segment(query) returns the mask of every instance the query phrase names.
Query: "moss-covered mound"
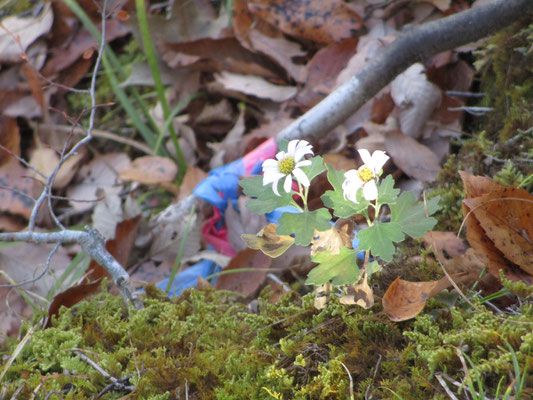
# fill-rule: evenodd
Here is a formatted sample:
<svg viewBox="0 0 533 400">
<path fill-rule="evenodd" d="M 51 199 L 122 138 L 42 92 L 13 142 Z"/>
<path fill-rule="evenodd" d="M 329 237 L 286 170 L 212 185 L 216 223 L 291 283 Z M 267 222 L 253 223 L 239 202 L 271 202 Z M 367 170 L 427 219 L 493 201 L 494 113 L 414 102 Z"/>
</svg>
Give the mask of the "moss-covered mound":
<svg viewBox="0 0 533 400">
<path fill-rule="evenodd" d="M 489 312 L 482 313 L 460 305 L 450 308 L 434 299 L 429 313 L 422 315 L 414 322 L 392 323 L 385 316 L 358 309 L 350 309 L 333 301 L 326 310 L 319 312 L 313 308 L 313 297 L 309 295 L 301 299 L 295 294 L 286 295 L 276 306 L 260 300 L 254 312 L 228 292 L 190 290 L 173 302 L 151 287 L 146 298 L 144 310 L 126 312 L 119 298 L 103 294 L 72 309 L 63 309 L 51 328 L 34 332 L 4 377 L 0 397 L 9 399 L 18 390 L 18 398 L 31 398 L 33 392 L 40 398 L 55 399 L 186 399 L 348 399 L 353 388 L 355 398 L 410 399 L 448 398 L 434 375 L 439 372 L 459 383 L 469 381 L 461 360 L 467 359 L 470 378 L 479 373 L 485 395 L 493 397 L 499 385 L 500 394 L 517 382 L 524 382 L 526 387 L 533 387 L 532 333 L 533 306 L 524 306 L 513 315 L 500 318 Z M 17 343 L 3 353 L 5 362 Z"/>
</svg>

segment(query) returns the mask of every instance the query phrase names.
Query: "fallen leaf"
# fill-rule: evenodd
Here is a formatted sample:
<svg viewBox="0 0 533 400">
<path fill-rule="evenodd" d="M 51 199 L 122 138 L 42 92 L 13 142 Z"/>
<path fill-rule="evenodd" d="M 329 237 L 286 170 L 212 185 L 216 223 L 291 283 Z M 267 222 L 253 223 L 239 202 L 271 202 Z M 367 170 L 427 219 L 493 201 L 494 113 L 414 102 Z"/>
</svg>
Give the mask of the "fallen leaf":
<svg viewBox="0 0 533 400">
<path fill-rule="evenodd" d="M 60 72 L 65 70 L 75 64 L 78 60 L 83 59 L 84 54 L 88 51 L 93 51 L 98 48 L 99 44 L 87 29 L 78 29 L 74 36 L 69 40 L 68 45 L 55 48 L 51 50 L 46 63 L 41 72 L 45 76 L 52 76 Z M 131 30 L 127 23 L 123 23 L 117 19 L 106 19 L 106 41 L 110 41 L 129 34 Z"/>
<path fill-rule="evenodd" d="M 279 257 L 294 244 L 294 238 L 288 235 L 280 235 L 276 234 L 277 224 L 271 223 L 266 226 L 258 233 L 256 235 L 250 234 L 242 234 L 242 239 L 249 248 L 262 251 L 265 254 L 273 258 Z"/>
<path fill-rule="evenodd" d="M 424 72 L 424 66 L 417 62 L 401 74 L 397 76 L 391 84 L 391 95 L 395 103 L 400 109 L 399 119 L 401 131 L 406 135 L 418 139 L 421 137 L 423 127 L 440 103 L 442 94 L 439 88 L 428 80 Z"/>
<path fill-rule="evenodd" d="M 427 248 L 433 245 L 433 248 L 439 256 L 441 260 L 447 260 L 451 258 L 459 257 L 465 253 L 467 249 L 467 247 L 463 240 L 459 239 L 453 232 L 449 232 L 427 231 L 423 239 Z"/>
<path fill-rule="evenodd" d="M 23 54 L 34 41 L 41 36 L 49 32 L 53 22 L 53 14 L 51 4 L 46 3 L 39 15 L 35 17 L 22 18 L 17 16 L 12 16 L 2 19 L 0 33 L 0 63 L 15 63 L 21 61 Z"/>
<path fill-rule="evenodd" d="M 254 53 L 242 46 L 237 39 L 231 38 L 215 39 L 201 39 L 193 42 L 177 43 L 162 43 L 162 48 L 163 52 L 162 56 L 163 60 L 167 62 L 170 68 L 185 67 L 190 67 L 202 71 L 216 72 L 221 71 L 227 71 L 239 74 L 246 74 L 268 78 L 276 78 L 277 74 L 274 71 L 275 67 L 269 59 L 262 55 Z"/>
<path fill-rule="evenodd" d="M 208 147 L 213 150 L 214 154 L 210 161 L 210 165 L 211 170 L 222 166 L 240 157 L 239 148 L 238 144 L 242 141 L 242 138 L 246 128 L 245 125 L 245 111 L 244 107 L 239 114 L 237 120 L 222 142 L 215 142 L 207 143 Z"/>
<path fill-rule="evenodd" d="M 18 156 L 20 155 L 20 136 L 18 127 L 16 119 L 3 116 L 0 116 L 0 145 L 2 146 L 0 149 L 0 167 L 8 163 L 12 159 L 13 155 Z"/>
<path fill-rule="evenodd" d="M 290 0 L 251 0 L 248 7 L 252 13 L 277 27 L 285 33 L 297 37 L 327 44 L 340 41 L 351 36 L 362 27 L 362 20 L 357 13 L 340 0 L 331 0 L 327 2 L 320 0 L 310 0 L 303 2 L 297 2 Z"/>
<path fill-rule="evenodd" d="M 22 216 L 29 219 L 34 203 L 33 197 L 33 181 L 30 177 L 34 174 L 32 171 L 27 169 L 19 163 L 16 159 L 12 158 L 9 162 L 0 167 L 0 183 L 2 187 L 0 189 L 0 211 Z"/>
<path fill-rule="evenodd" d="M 214 285 L 215 289 L 220 290 L 231 290 L 246 296 L 254 294 L 263 282 L 265 278 L 267 271 L 270 267 L 272 262 L 272 258 L 257 250 L 247 248 L 237 253 L 237 254 L 223 270 L 223 274 L 219 276 Z M 240 269 L 243 268 L 251 269 L 251 271 L 238 271 L 232 272 L 233 269 Z"/>
<path fill-rule="evenodd" d="M 463 200 L 463 204 L 473 213 L 487 236 L 498 250 L 509 260 L 529 274 L 533 276 L 533 196 L 523 189 L 507 188 L 503 190 L 490 193 L 474 198 Z"/>
<path fill-rule="evenodd" d="M 193 192 L 193 191 L 200 182 L 208 176 L 206 172 L 199 168 L 194 166 L 188 166 L 186 173 L 181 184 L 179 188 L 179 194 L 177 198 L 177 202 L 182 200 Z"/>
<path fill-rule="evenodd" d="M 522 281 L 529 285 L 533 285 L 533 277 L 531 273 L 532 224 L 531 220 L 533 213 L 531 202 L 531 196 L 525 191 L 501 186 L 489 178 L 471 175 L 463 171 L 459 171 L 465 187 L 466 195 L 462 205 L 463 214 L 465 218 L 466 235 L 469 243 L 476 252 L 477 257 L 483 262 L 490 273 L 498 279 L 501 268 L 507 279 L 515 281 Z M 524 264 L 517 266 L 512 259 Z"/>
<path fill-rule="evenodd" d="M 119 174 L 119 178 L 125 180 L 130 180 L 149 185 L 152 184 L 159 184 L 173 181 L 177 172 L 177 166 L 172 160 L 166 157 L 150 156 L 144 156 L 136 159 L 127 167 L 122 169 Z"/>
<path fill-rule="evenodd" d="M 96 205 L 93 211 L 92 216 L 93 227 L 99 231 L 105 239 L 113 239 L 116 231 L 116 226 L 124 219 L 122 209 L 122 202 L 120 196 L 117 194 L 111 193 L 107 193 L 105 189 L 99 191 L 99 194 L 102 199 Z"/>
<path fill-rule="evenodd" d="M 402 280 L 398 277 L 389 287 L 383 297 L 382 302 L 385 314 L 393 321 L 397 322 L 407 320 L 412 318 L 422 311 L 433 290 L 437 285 L 439 281 L 421 282 L 411 282 Z"/>
<path fill-rule="evenodd" d="M 45 176 L 44 177 L 37 173 L 34 173 L 34 178 L 44 184 L 46 180 L 54 170 L 60 162 L 60 158 L 56 151 L 50 148 L 40 147 L 35 150 L 32 153 L 29 161 L 31 165 Z M 76 173 L 78 168 L 81 155 L 79 154 L 75 154 L 66 160 L 58 171 L 52 184 L 53 189 L 63 189 L 68 185 Z"/>
<path fill-rule="evenodd" d="M 271 100 L 275 102 L 283 102 L 293 97 L 297 92 L 297 88 L 292 86 L 282 86 L 273 84 L 262 78 L 257 76 L 236 74 L 234 73 L 223 71 L 215 76 L 216 81 L 222 85 L 227 90 L 239 92 L 261 98 Z"/>
<path fill-rule="evenodd" d="M 428 148 L 409 136 L 405 135 L 398 131 L 388 132 L 385 138 L 385 148 L 397 167 L 401 169 L 408 176 L 424 182 L 433 182 L 436 178 L 441 169 L 439 163 L 438 157 Z"/>
<path fill-rule="evenodd" d="M 358 40 L 354 38 L 350 38 L 344 40 L 339 43 L 334 43 L 319 50 L 307 64 L 305 68 L 305 75 L 302 80 L 305 82 L 305 86 L 298 94 L 295 100 L 298 104 L 301 104 L 307 107 L 312 107 L 326 96 L 331 93 L 335 87 L 337 82 L 337 77 L 342 70 L 356 51 Z"/>
<path fill-rule="evenodd" d="M 365 274 L 363 274 L 362 279 L 360 283 L 356 285 L 348 285 L 343 288 L 345 294 L 338 300 L 342 304 L 353 305 L 357 305 L 365 309 L 371 308 L 374 304 L 374 297 L 373 292 L 369 285 Z"/>
<path fill-rule="evenodd" d="M 186 240 L 185 250 L 183 255 L 184 259 L 195 254 L 200 250 L 201 232 L 201 225 L 198 214 L 194 213 L 190 217 L 191 209 L 194 205 L 194 197 L 191 196 L 179 202 L 170 205 L 164 210 L 155 216 L 150 222 L 150 228 L 152 232 L 152 243 L 148 253 L 151 258 L 160 261 L 164 261 L 168 259 L 175 259 L 182 242 L 185 238 L 185 233 L 187 226 L 190 222 L 190 228 Z"/>
<path fill-rule="evenodd" d="M 130 159 L 126 154 L 122 153 L 106 153 L 108 154 L 96 156 L 87 164 L 82 166 L 79 171 L 77 176 L 79 183 L 69 185 L 67 192 L 68 197 L 71 198 L 70 204 L 75 210 L 82 211 L 90 208 L 94 205 L 90 201 L 98 202 L 99 198 L 97 194 L 98 189 L 106 188 L 116 194 L 120 193 L 122 189 L 122 185 L 117 182 L 118 178 L 118 172 L 130 164 Z M 77 202 L 76 199 L 83 200 L 85 202 Z"/>
</svg>

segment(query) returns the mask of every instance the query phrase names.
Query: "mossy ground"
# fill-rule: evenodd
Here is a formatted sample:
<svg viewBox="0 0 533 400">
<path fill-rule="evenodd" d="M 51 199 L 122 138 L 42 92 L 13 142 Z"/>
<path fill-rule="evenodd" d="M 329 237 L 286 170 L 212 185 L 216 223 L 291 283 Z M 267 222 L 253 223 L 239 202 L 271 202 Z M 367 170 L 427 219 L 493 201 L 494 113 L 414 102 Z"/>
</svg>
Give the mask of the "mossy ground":
<svg viewBox="0 0 533 400">
<path fill-rule="evenodd" d="M 467 384 L 472 381 L 481 398 L 501 398 L 508 388 L 513 395 L 520 391 L 524 400 L 533 396 L 533 311 L 530 288 L 506 283 L 507 288 L 515 295 L 513 308 L 499 315 L 474 298 L 477 310 L 453 294 L 444 294 L 429 301 L 424 311 L 414 320 L 394 324 L 381 314 L 379 305 L 367 310 L 339 305 L 334 298 L 326 310 L 314 310 L 313 295 L 286 294 L 276 305 L 269 303 L 267 290 L 260 296 L 257 311 L 250 311 L 245 301 L 232 293 L 190 289 L 177 299 L 170 300 L 152 287 L 147 288 L 144 311 L 126 310 L 119 298 L 103 293 L 71 309 L 63 309 L 49 330 L 36 329 L 1 381 L 0 399 L 9 399 L 17 392 L 17 398 L 82 399 L 113 399 L 349 399 L 352 386 L 356 399 L 449 399 L 436 377 L 441 377 L 458 398 L 466 398 Z M 478 133 L 457 144 L 457 154 L 447 161 L 433 191 L 444 198 L 438 216 L 440 229 L 457 231 L 461 222 L 460 202 L 464 195 L 457 169 L 495 177 L 503 184 L 518 184 L 531 172 L 531 163 L 521 161 L 533 155 L 532 116 L 532 62 L 533 25 L 514 26 L 493 38 L 479 57 L 485 61 L 481 69 L 481 88 L 487 94 L 484 105 L 496 108 L 490 117 L 472 124 Z M 419 243 L 412 241 L 400 251 L 393 264 L 387 267 L 376 282 L 383 289 L 398 275 L 411 280 L 438 279 L 438 271 L 432 263 L 424 261 L 424 253 Z M 80 357 L 80 352 L 111 376 L 124 381 L 102 393 L 112 381 Z M 2 370 L 19 342 L 14 340 L 2 350 Z M 413 264 L 412 255 L 422 255 L 422 262 Z M 30 324 L 23 326 L 19 340 L 30 329 Z"/>
<path fill-rule="evenodd" d="M 483 376 L 486 393 L 492 397 L 498 384 L 505 388 L 513 382 L 513 363 L 512 348 L 521 371 L 533 369 L 533 336 L 529 322 L 533 322 L 533 305 L 523 305 L 514 316 L 497 317 L 480 305 L 481 314 L 459 300 L 453 307 L 433 299 L 422 315 L 412 322 L 394 323 L 375 311 L 351 310 L 333 300 L 325 311 L 314 310 L 312 294 L 301 298 L 295 293 L 285 295 L 277 305 L 269 304 L 267 290 L 260 298 L 257 312 L 252 312 L 233 293 L 191 289 L 175 300 L 170 300 L 153 288 L 148 288 L 144 310 L 128 312 L 118 297 L 104 293 L 71 309 L 63 309 L 50 329 L 36 330 L 8 371 L 3 382 L 3 398 L 9 398 L 21 387 L 19 398 L 30 398 L 32 393 L 52 399 L 93 399 L 112 382 L 76 354 L 81 352 L 116 379 L 127 378 L 123 383 L 135 389 L 128 394 L 117 386 L 99 397 L 103 399 L 157 399 L 170 398 L 213 399 L 349 399 L 350 381 L 344 367 L 351 372 L 355 398 L 365 399 L 365 394 L 379 399 L 411 399 L 446 398 L 433 379 L 434 372 L 442 372 L 460 382 L 466 379 L 457 352 L 464 352 Z M 526 373 L 526 387 L 533 387 L 533 374 Z"/>
</svg>

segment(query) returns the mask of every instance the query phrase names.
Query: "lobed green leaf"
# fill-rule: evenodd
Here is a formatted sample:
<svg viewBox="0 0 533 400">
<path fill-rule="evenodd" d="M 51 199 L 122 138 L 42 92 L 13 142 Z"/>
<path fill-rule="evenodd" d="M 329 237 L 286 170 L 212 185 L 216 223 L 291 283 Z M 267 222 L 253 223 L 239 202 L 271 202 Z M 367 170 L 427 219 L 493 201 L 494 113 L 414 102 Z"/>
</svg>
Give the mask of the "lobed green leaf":
<svg viewBox="0 0 533 400">
<path fill-rule="evenodd" d="M 294 234 L 295 244 L 303 246 L 309 245 L 314 235 L 315 230 L 320 231 L 324 231 L 330 229 L 331 225 L 330 221 L 331 216 L 327 209 L 322 208 L 317 210 L 300 213 L 284 213 L 279 219 L 278 224 L 277 233 L 281 235 L 289 235 Z"/>
<path fill-rule="evenodd" d="M 334 286 L 353 284 L 359 280 L 359 269 L 356 260 L 357 251 L 343 247 L 338 254 L 331 254 L 331 252 L 324 252 L 316 254 L 312 259 L 313 262 L 320 263 L 308 275 L 306 282 L 309 285 L 323 285 L 331 280 Z"/>
<path fill-rule="evenodd" d="M 370 249 L 373 256 L 382 258 L 384 261 L 388 262 L 392 261 L 392 258 L 395 251 L 395 247 L 393 242 L 399 242 L 403 240 L 405 236 L 402 232 L 402 228 L 400 224 L 396 222 L 383 223 L 377 222 L 375 224 L 358 232 L 357 237 L 359 240 L 359 250 L 368 250 Z"/>
</svg>

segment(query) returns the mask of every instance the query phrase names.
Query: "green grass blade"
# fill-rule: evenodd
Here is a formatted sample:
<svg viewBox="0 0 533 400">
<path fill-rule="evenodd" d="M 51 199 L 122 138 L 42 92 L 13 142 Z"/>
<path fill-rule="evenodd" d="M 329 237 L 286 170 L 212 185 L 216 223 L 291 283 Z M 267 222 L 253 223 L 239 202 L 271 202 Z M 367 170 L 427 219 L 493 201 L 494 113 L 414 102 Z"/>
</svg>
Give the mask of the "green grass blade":
<svg viewBox="0 0 533 400">
<path fill-rule="evenodd" d="M 151 70 L 154 83 L 158 96 L 158 98 L 161 103 L 165 120 L 168 120 L 171 114 L 170 109 L 165 94 L 165 89 L 162 82 L 159 66 L 151 38 L 145 6 L 145 0 L 135 0 L 138 22 L 145 53 L 148 64 Z M 168 128 L 176 153 L 178 170 L 177 179 L 179 185 L 186 173 L 187 165 L 179 144 L 177 136 L 173 124 L 168 124 Z M 165 133 L 165 128 L 158 133 L 160 137 Z"/>
<path fill-rule="evenodd" d="M 181 264 L 181 261 L 184 253 L 187 240 L 192 224 L 193 216 L 195 211 L 195 207 L 193 203 L 190 211 L 186 228 L 180 243 L 180 245 L 169 279 L 167 286 L 165 291 L 169 294 L 176 275 Z"/>
</svg>

